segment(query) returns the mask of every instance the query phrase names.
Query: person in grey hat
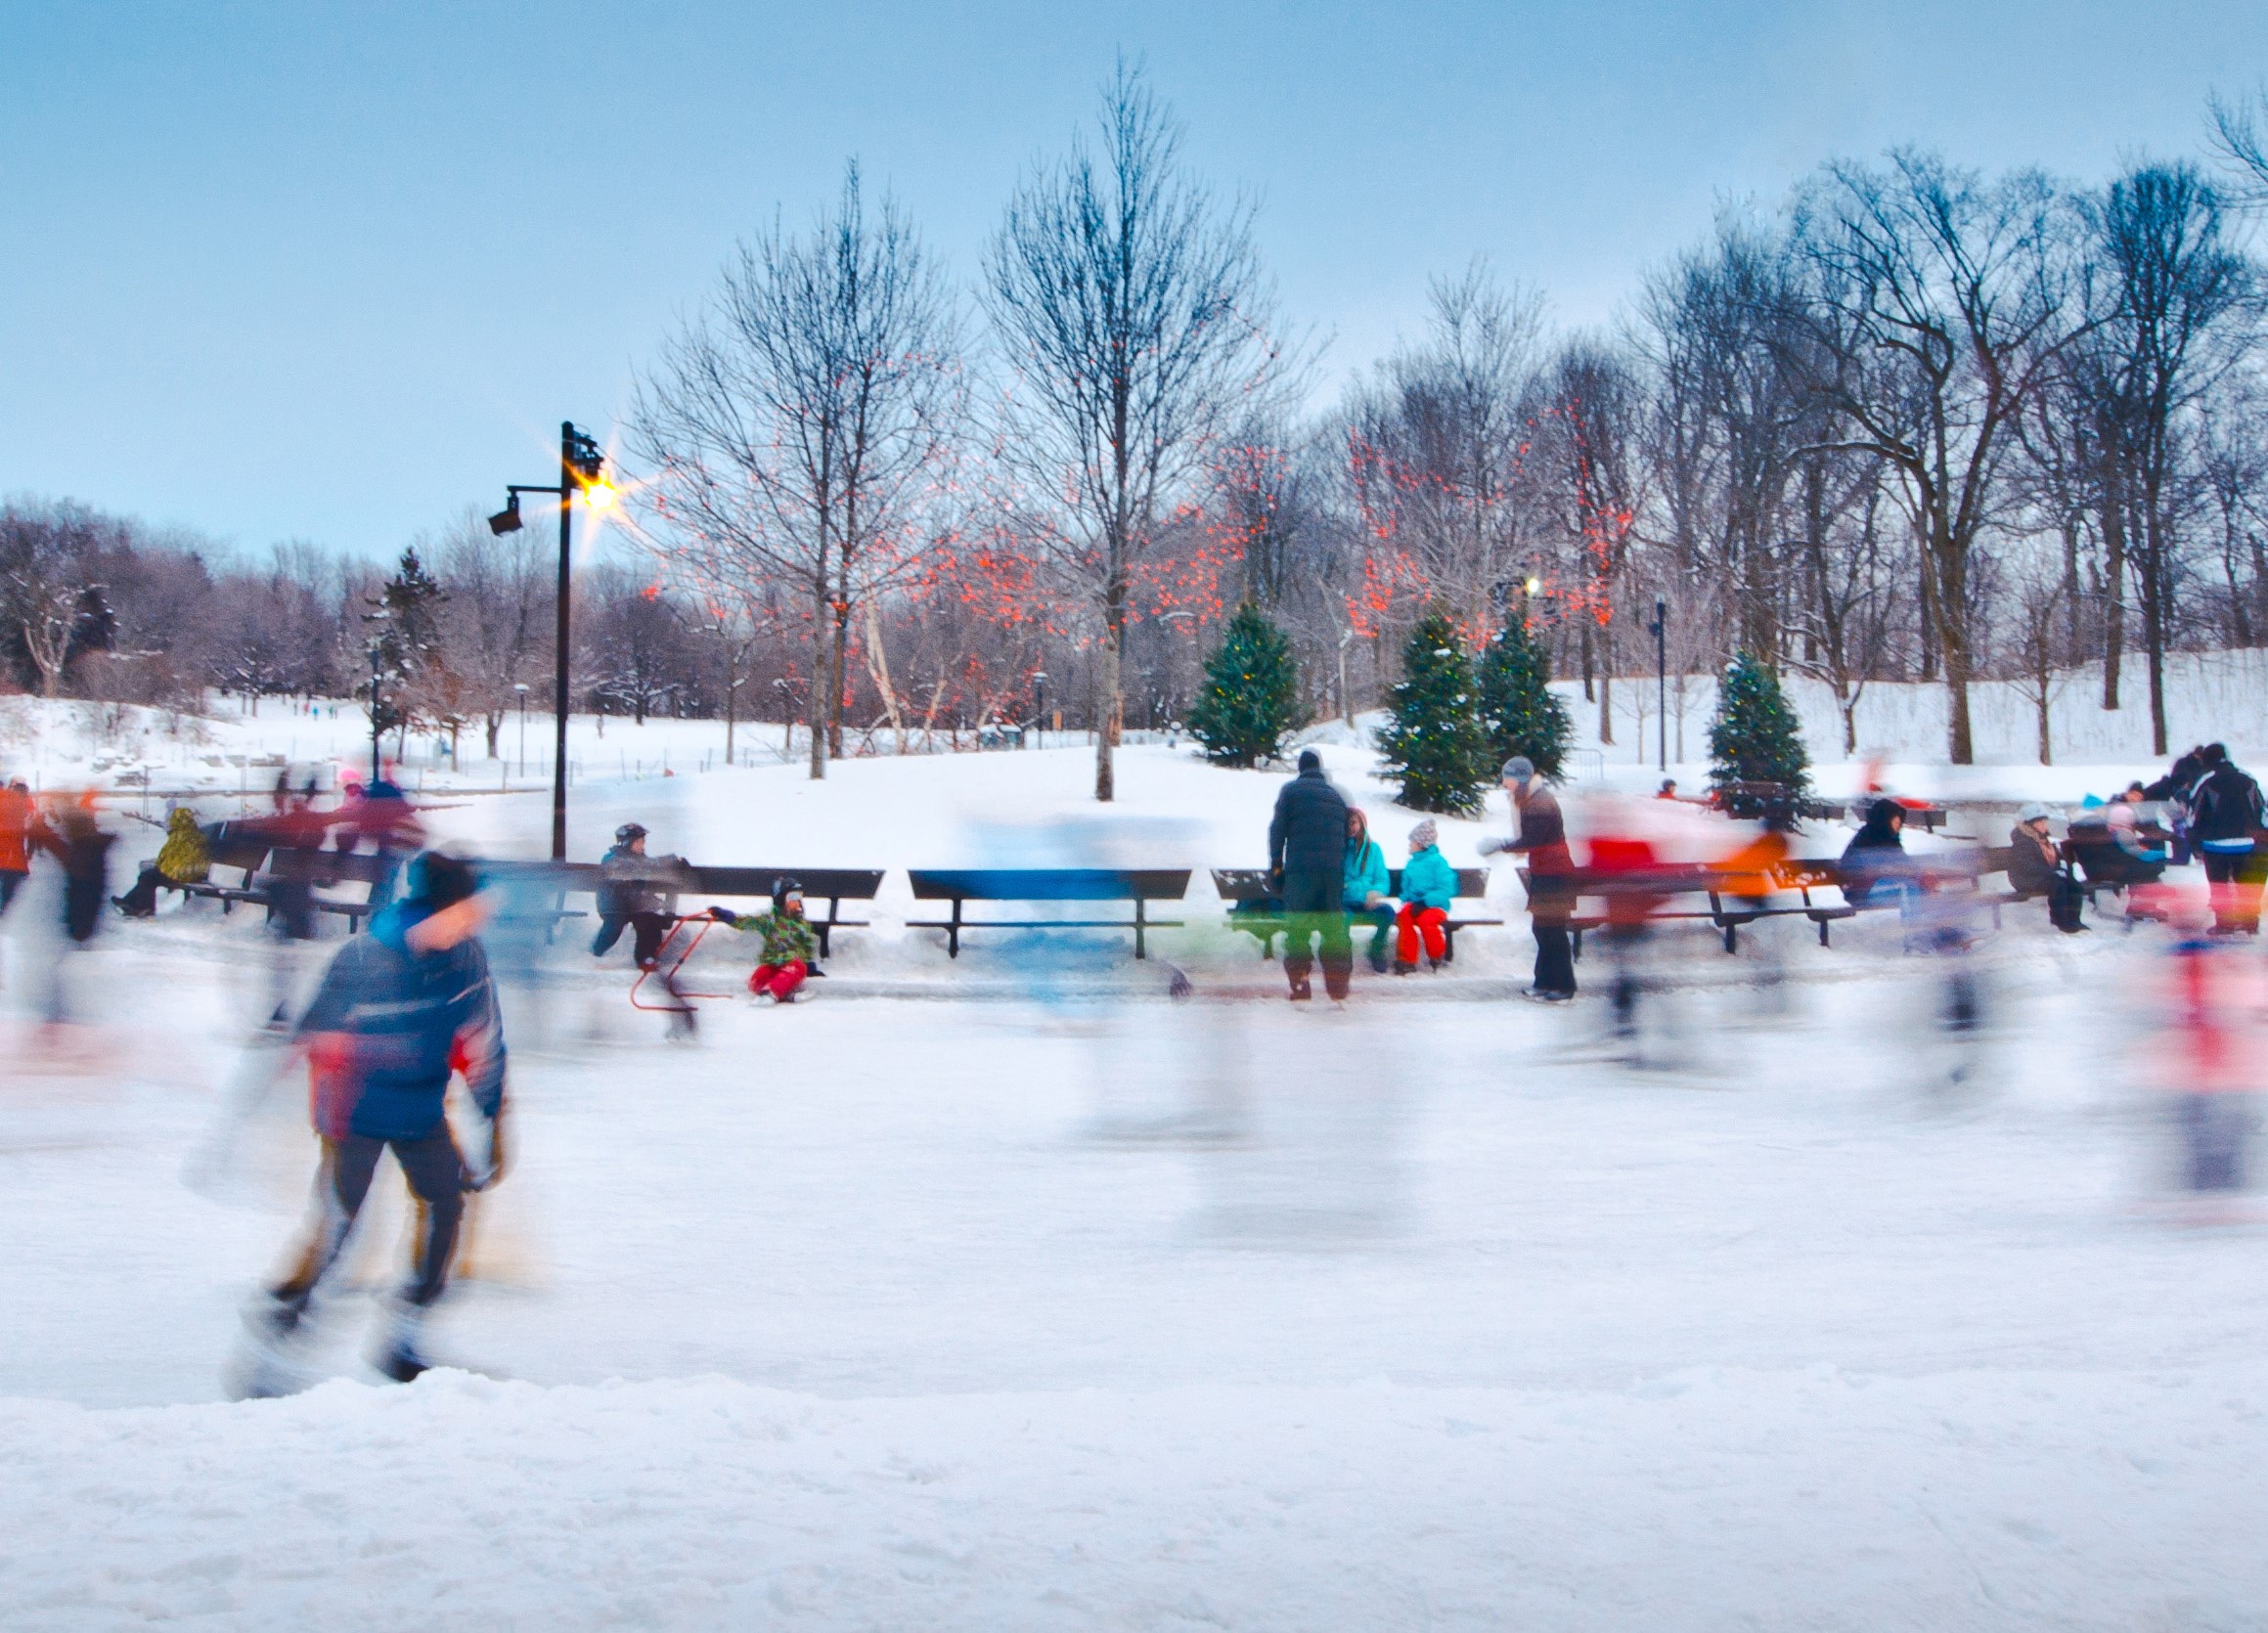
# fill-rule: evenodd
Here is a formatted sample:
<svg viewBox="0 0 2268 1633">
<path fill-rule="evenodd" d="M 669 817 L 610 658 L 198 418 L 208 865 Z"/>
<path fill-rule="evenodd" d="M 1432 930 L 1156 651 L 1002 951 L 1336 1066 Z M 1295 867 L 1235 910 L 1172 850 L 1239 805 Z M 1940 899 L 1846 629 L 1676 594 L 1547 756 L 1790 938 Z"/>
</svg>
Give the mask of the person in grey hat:
<svg viewBox="0 0 2268 1633">
<path fill-rule="evenodd" d="M 1529 861 L 1529 904 L 1536 950 L 1533 986 L 1523 994 L 1542 1002 L 1562 1002 L 1574 997 L 1577 990 L 1569 923 L 1575 904 L 1570 880 L 1575 866 L 1566 840 L 1564 818 L 1554 795 L 1537 776 L 1532 760 L 1516 755 L 1503 763 L 1502 779 L 1517 819 L 1517 836 L 1506 839 L 1490 837 L 1479 842 L 1481 854 L 1525 854 Z"/>
<path fill-rule="evenodd" d="M 2033 802 L 2022 808 L 2010 835 L 2010 860 L 2006 868 L 2010 887 L 2021 899 L 2046 898 L 2051 924 L 2068 934 L 2086 930 L 2081 913 L 2083 893 L 2063 865 L 2059 848 L 2049 833 L 2051 816 L 2047 806 Z"/>
<path fill-rule="evenodd" d="M 1326 992 L 1333 1002 L 1343 1002 L 1349 993 L 1353 956 L 1351 933 L 1343 896 L 1349 821 L 1346 800 L 1324 775 L 1319 755 L 1312 748 L 1300 752 L 1297 775 L 1280 789 L 1269 830 L 1269 871 L 1288 922 L 1284 967 L 1294 1002 L 1312 998 L 1312 943 L 1319 938 Z"/>
</svg>

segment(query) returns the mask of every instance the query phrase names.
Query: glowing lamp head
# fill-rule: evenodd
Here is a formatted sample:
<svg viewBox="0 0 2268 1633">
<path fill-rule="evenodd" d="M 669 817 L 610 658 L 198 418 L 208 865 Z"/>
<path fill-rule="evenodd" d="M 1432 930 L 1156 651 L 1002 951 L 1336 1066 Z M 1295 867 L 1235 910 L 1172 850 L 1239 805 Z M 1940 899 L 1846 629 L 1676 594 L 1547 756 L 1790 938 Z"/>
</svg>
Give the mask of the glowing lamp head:
<svg viewBox="0 0 2268 1633">
<path fill-rule="evenodd" d="M 588 483 L 583 490 L 587 506 L 594 511 L 605 511 L 615 507 L 619 491 L 601 476 Z"/>
<path fill-rule="evenodd" d="M 1532 596 L 1539 593 L 1541 587 L 1539 578 L 1530 577 L 1525 584 L 1526 593 Z"/>
</svg>

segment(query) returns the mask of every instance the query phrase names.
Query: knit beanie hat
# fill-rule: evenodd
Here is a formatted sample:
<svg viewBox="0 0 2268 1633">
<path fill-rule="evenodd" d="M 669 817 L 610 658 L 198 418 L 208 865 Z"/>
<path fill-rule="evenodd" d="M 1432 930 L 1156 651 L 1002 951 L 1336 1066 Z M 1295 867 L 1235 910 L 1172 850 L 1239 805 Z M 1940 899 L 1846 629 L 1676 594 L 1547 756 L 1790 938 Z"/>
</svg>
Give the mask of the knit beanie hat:
<svg viewBox="0 0 2268 1633">
<path fill-rule="evenodd" d="M 1413 854 L 1437 844 L 1438 830 L 1434 819 L 1426 818 L 1414 825 L 1408 836 L 1409 847 Z"/>
<path fill-rule="evenodd" d="M 1535 769 L 1532 761 L 1526 756 L 1514 756 L 1503 763 L 1500 775 L 1504 779 L 1525 782 L 1534 778 Z"/>
</svg>

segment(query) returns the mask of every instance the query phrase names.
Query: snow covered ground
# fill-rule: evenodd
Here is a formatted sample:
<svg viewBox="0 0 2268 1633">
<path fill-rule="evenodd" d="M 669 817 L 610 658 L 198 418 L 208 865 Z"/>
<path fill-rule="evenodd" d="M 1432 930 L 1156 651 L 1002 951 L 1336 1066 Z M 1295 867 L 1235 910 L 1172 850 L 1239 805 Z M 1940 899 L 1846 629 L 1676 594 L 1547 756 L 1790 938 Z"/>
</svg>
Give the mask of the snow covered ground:
<svg viewBox="0 0 2268 1633">
<path fill-rule="evenodd" d="M 2242 1628 L 2268 1625 L 2260 1274 L 2268 1234 L 2246 1214 L 2199 1222 L 2166 1200 L 2149 931 L 2060 939 L 2022 909 L 1984 947 L 1989 1033 L 1960 1053 L 1934 1022 L 1944 973 L 1878 914 L 1818 949 L 1801 923 L 1725 956 L 1703 926 L 1667 932 L 1643 1059 L 1604 1046 L 1600 1004 L 1521 1005 L 1525 930 L 1472 932 L 1447 975 L 1358 980 L 1345 1013 L 1294 1011 L 1249 946 L 1218 929 L 1201 868 L 1257 862 L 1276 776 L 1217 772 L 1162 748 L 1128 752 L 1117 812 L 1092 811 L 1080 751 L 846 763 L 819 786 L 784 768 L 585 785 L 575 850 L 636 814 L 666 849 L 717 861 L 890 866 L 885 896 L 808 1006 L 708 1005 L 698 1045 L 676 1048 L 568 939 L 512 995 L 517 1168 L 475 1214 L 469 1266 L 433 1334 L 445 1370 L 406 1389 L 378 1387 L 362 1356 L 399 1255 L 399 1212 L 371 1220 L 355 1276 L 325 1312 L 319 1389 L 281 1403 L 222 1398 L 239 1307 L 293 1233 L 312 1158 L 294 1084 L 276 1084 L 241 1126 L 224 1117 L 268 990 L 255 915 L 185 910 L 111 928 L 71 972 L 96 1024 L 54 1051 L 0 1037 L 0 1627 L 218 1627 Z M 902 867 L 1078 851 L 1199 867 L 1186 928 L 1158 943 L 1199 989 L 1178 1005 L 1113 937 L 974 939 L 956 965 L 909 917 Z M 543 795 L 442 800 L 436 826 L 483 847 L 541 848 Z M 1330 748 L 1332 772 L 1372 810 L 1393 861 L 1407 823 L 1352 747 Z M 722 987 L 746 961 L 721 933 L 706 971 Z M 1469 863 L 1478 825 L 1445 823 L 1445 849 Z M 3 936 L 18 995 L 27 948 Z"/>
</svg>

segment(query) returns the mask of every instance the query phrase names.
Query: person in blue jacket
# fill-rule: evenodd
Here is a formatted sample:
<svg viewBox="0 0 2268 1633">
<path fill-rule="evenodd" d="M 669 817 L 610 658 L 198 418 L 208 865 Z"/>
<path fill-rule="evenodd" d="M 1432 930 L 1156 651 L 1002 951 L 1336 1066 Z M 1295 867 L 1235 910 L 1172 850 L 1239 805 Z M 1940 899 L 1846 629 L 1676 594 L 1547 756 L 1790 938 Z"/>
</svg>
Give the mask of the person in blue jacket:
<svg viewBox="0 0 2268 1633">
<path fill-rule="evenodd" d="M 444 1291 L 467 1191 L 488 1188 L 503 1174 L 506 1053 L 496 994 L 478 934 L 485 910 L 467 862 L 430 851 L 411 862 L 406 898 L 374 916 L 368 935 L 355 937 L 336 954 L 293 1036 L 310 1066 L 312 1122 L 321 1143 L 316 1214 L 290 1271 L 272 1286 L 249 1319 L 256 1340 L 278 1345 L 292 1338 L 318 1286 L 341 1254 L 383 1154 L 390 1149 L 416 1201 L 417 1236 L 412 1276 L 394 1299 L 393 1319 L 375 1363 L 389 1378 L 406 1383 L 427 1368 L 417 1344 L 423 1317 Z M 445 1113 L 447 1087 L 461 1071 L 483 1125 L 471 1165 L 460 1150 Z"/>
<path fill-rule="evenodd" d="M 1437 969 L 1446 956 L 1446 936 L 1444 928 L 1458 889 L 1455 872 L 1439 851 L 1437 825 L 1430 817 L 1417 823 L 1409 833 L 1410 856 L 1401 872 L 1401 906 L 1397 916 L 1397 974 L 1414 971 L 1421 942 L 1430 967 Z"/>
<path fill-rule="evenodd" d="M 1391 879 L 1382 849 L 1368 836 L 1366 816 L 1359 807 L 1348 806 L 1348 831 L 1344 874 L 1344 905 L 1353 919 L 1368 921 L 1374 926 L 1366 951 L 1372 970 L 1383 974 L 1389 966 L 1389 939 L 1395 923 L 1395 906 L 1390 899 Z"/>
</svg>

